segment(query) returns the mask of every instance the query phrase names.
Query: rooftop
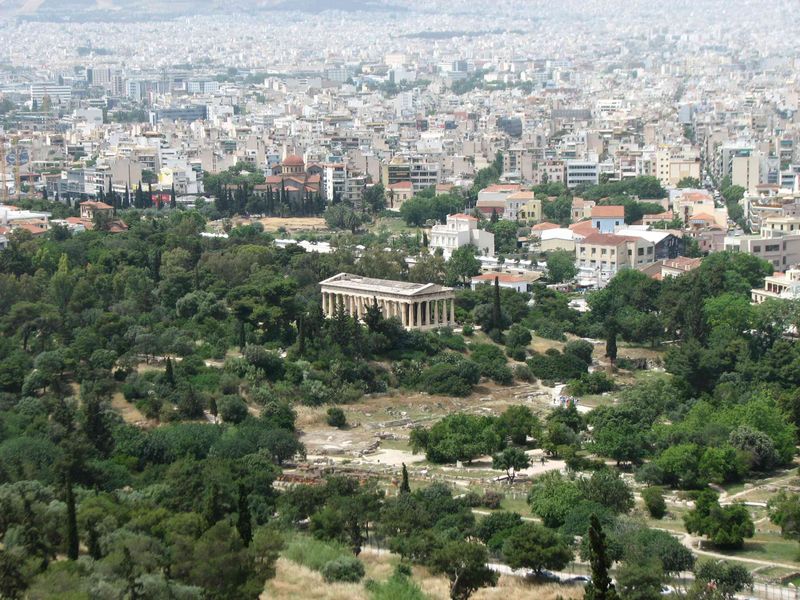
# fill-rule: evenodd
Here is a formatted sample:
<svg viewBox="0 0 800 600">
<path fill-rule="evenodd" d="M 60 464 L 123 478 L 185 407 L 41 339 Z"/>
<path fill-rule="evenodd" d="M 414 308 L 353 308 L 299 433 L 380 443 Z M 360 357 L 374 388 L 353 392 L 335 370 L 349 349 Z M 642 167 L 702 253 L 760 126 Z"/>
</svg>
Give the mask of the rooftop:
<svg viewBox="0 0 800 600">
<path fill-rule="evenodd" d="M 624 217 L 624 206 L 620 205 L 604 205 L 602 206 L 596 206 L 592 207 L 591 214 L 592 218 L 613 218 Z"/>
<path fill-rule="evenodd" d="M 363 276 L 346 273 L 340 273 L 319 283 L 328 288 L 339 288 L 344 291 L 383 294 L 389 294 L 413 297 L 445 292 L 452 292 L 453 288 L 446 287 L 436 284 L 413 283 L 364 277 Z"/>
<path fill-rule="evenodd" d="M 581 243 L 583 244 L 592 245 L 618 246 L 624 243 L 638 239 L 630 236 L 623 236 L 612 234 L 592 233 L 594 234 L 587 235 Z"/>
</svg>

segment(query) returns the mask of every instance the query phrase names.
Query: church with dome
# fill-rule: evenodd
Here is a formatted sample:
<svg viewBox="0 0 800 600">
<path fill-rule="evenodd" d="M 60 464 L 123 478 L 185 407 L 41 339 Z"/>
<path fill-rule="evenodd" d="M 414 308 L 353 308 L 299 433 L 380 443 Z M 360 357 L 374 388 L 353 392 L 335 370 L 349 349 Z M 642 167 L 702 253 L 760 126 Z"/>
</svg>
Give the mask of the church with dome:
<svg viewBox="0 0 800 600">
<path fill-rule="evenodd" d="M 283 200 L 286 204 L 298 206 L 308 202 L 318 203 L 320 195 L 321 169 L 318 165 L 312 164 L 307 168 L 303 158 L 295 154 L 289 154 L 279 164 L 273 167 L 272 174 L 266 178 L 265 183 L 255 186 L 255 194 L 283 196 Z"/>
</svg>

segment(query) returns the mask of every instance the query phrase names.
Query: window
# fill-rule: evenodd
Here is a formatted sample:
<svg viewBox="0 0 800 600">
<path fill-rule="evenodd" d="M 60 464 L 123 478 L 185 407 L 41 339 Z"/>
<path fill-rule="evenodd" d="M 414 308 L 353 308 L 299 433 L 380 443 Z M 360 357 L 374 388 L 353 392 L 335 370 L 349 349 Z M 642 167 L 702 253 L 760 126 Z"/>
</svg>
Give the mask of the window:
<svg viewBox="0 0 800 600">
<path fill-rule="evenodd" d="M 595 255 L 597 253 L 597 249 L 596 247 L 592 247 L 591 252 L 592 255 Z"/>
<path fill-rule="evenodd" d="M 637 255 L 639 256 L 643 256 L 644 254 L 644 248 L 639 247 L 637 250 Z"/>
<path fill-rule="evenodd" d="M 647 250 L 647 254 L 653 254 L 653 247 L 648 247 Z"/>
<path fill-rule="evenodd" d="M 759 245 L 755 245 L 757 246 L 753 246 L 753 252 L 756 253 L 760 253 L 761 251 L 761 246 Z"/>
<path fill-rule="evenodd" d="M 602 255 L 606 255 L 607 254 L 607 250 L 606 248 L 602 248 L 601 253 Z"/>
<path fill-rule="evenodd" d="M 780 250 L 780 244 L 771 244 L 766 246 L 765 247 L 765 251 L 768 252 L 776 252 Z"/>
</svg>

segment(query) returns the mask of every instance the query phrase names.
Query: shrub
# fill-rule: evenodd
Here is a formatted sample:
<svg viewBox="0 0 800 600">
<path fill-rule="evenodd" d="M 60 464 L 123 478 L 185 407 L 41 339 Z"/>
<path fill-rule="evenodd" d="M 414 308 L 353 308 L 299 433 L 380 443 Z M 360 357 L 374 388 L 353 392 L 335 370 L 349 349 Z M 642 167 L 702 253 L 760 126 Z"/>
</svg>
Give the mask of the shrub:
<svg viewBox="0 0 800 600">
<path fill-rule="evenodd" d="M 527 358 L 527 351 L 525 347 L 517 346 L 507 347 L 507 355 L 514 360 L 522 362 Z"/>
<path fill-rule="evenodd" d="M 362 562 L 356 558 L 351 556 L 343 556 L 328 562 L 323 567 L 321 572 L 326 582 L 330 583 L 335 582 L 343 582 L 358 583 L 364 576 L 365 572 L 364 567 Z"/>
<path fill-rule="evenodd" d="M 346 417 L 344 412 L 341 408 L 335 407 L 330 407 L 327 411 L 326 420 L 327 424 L 332 427 L 341 428 L 345 427 L 347 424 Z"/>
<path fill-rule="evenodd" d="M 384 582 L 369 581 L 365 583 L 365 587 L 369 591 L 371 600 L 424 600 L 429 597 L 424 594 L 416 583 L 410 578 L 410 574 L 406 574 L 401 571 L 402 567 L 408 569 L 407 565 L 400 563 L 397 567 L 396 572 L 389 579 Z"/>
<path fill-rule="evenodd" d="M 239 423 L 247 417 L 248 411 L 245 401 L 239 395 L 225 395 L 217 403 L 219 414 L 223 421 L 231 423 Z"/>
<path fill-rule="evenodd" d="M 513 324 L 510 328 L 506 335 L 506 342 L 509 347 L 525 347 L 531 342 L 532 337 L 529 329 L 520 324 Z"/>
<path fill-rule="evenodd" d="M 296 535 L 290 541 L 283 552 L 283 556 L 287 559 L 317 571 L 321 571 L 327 564 L 343 557 L 348 557 L 352 554 L 342 545 L 334 542 L 326 542 L 304 535 Z"/>
<path fill-rule="evenodd" d="M 517 365 L 514 369 L 514 376 L 519 380 L 527 382 L 534 382 L 536 379 L 533 374 L 529 366 L 525 364 L 521 365 Z"/>
<path fill-rule="evenodd" d="M 527 363 L 534 375 L 540 379 L 544 379 L 560 381 L 568 381 L 572 379 L 578 379 L 583 374 L 587 372 L 587 366 L 585 362 L 574 354 L 566 353 L 562 353 L 554 349 L 550 349 L 544 354 L 535 353 L 532 357 L 528 359 Z"/>
<path fill-rule="evenodd" d="M 487 490 L 484 494 L 481 503 L 482 506 L 488 509 L 494 510 L 499 508 L 502 502 L 505 497 L 504 494 L 491 490 Z"/>
<path fill-rule="evenodd" d="M 466 396 L 470 394 L 473 386 L 477 384 L 480 379 L 480 368 L 474 362 L 462 359 L 457 364 L 441 363 L 431 366 L 421 374 L 421 386 L 423 390 L 431 394 L 438 394 L 454 396 Z"/>
<path fill-rule="evenodd" d="M 474 327 L 470 324 L 464 324 L 462 328 L 462 334 L 465 336 L 469 337 L 473 335 L 474 333 Z"/>
<path fill-rule="evenodd" d="M 265 347 L 256 345 L 248 345 L 244 348 L 243 355 L 245 360 L 251 365 L 263 371 L 267 379 L 274 381 L 282 378 L 285 372 L 284 360 L 276 353 L 268 350 Z"/>
<path fill-rule="evenodd" d="M 599 394 L 616 389 L 616 385 L 613 379 L 604 373 L 599 371 L 597 372 L 582 374 L 579 379 L 574 379 L 567 385 L 567 393 L 574 396 L 581 396 L 589 394 Z"/>
<path fill-rule="evenodd" d="M 568 354 L 572 354 L 578 357 L 588 365 L 592 363 L 593 344 L 585 340 L 580 339 L 576 340 L 572 340 L 566 343 L 563 351 Z"/>
<path fill-rule="evenodd" d="M 663 496 L 663 488 L 656 486 L 644 488 L 641 494 L 647 510 L 652 517 L 656 519 L 660 519 L 664 517 L 666 513 L 666 503 Z"/>
<path fill-rule="evenodd" d="M 537 325 L 536 334 L 543 338 L 559 341 L 563 341 L 565 338 L 564 331 L 559 323 L 543 320 Z"/>
</svg>

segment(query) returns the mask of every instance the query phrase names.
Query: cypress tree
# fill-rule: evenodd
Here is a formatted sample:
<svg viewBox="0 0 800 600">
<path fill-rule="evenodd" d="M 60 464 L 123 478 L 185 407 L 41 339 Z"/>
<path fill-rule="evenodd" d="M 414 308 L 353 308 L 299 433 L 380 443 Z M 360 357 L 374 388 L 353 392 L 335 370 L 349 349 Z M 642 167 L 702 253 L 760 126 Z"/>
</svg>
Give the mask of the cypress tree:
<svg viewBox="0 0 800 600">
<path fill-rule="evenodd" d="M 215 417 L 217 417 L 218 413 L 218 409 L 217 404 L 215 399 L 212 395 L 209 401 L 209 412 Z"/>
<path fill-rule="evenodd" d="M 156 249 L 153 255 L 152 270 L 153 280 L 157 283 L 161 282 L 160 281 L 161 254 L 161 249 Z"/>
<path fill-rule="evenodd" d="M 175 190 L 174 181 L 171 187 L 170 203 L 170 207 L 171 209 L 175 209 L 177 205 L 176 202 L 176 194 Z"/>
<path fill-rule="evenodd" d="M 299 316 L 297 325 L 298 327 L 298 353 L 301 357 L 305 351 L 306 338 L 304 318 L 303 316 Z"/>
<path fill-rule="evenodd" d="M 501 308 L 500 297 L 499 278 L 496 276 L 494 280 L 494 293 L 492 309 L 492 329 L 496 329 L 499 331 L 501 328 Z"/>
<path fill-rule="evenodd" d="M 125 193 L 123 200 L 122 206 L 125 210 L 126 209 L 130 207 L 130 200 L 131 202 L 129 186 L 126 182 Z"/>
<path fill-rule="evenodd" d="M 97 531 L 96 523 L 94 520 L 90 520 L 87 524 L 87 548 L 90 555 L 94 560 L 98 560 L 102 558 L 102 554 L 99 541 L 99 535 Z"/>
<path fill-rule="evenodd" d="M 172 363 L 170 357 L 167 357 L 165 373 L 165 379 L 167 383 L 170 388 L 175 388 L 175 381 Z"/>
<path fill-rule="evenodd" d="M 618 595 L 608 572 L 611 566 L 612 562 L 607 553 L 606 538 L 596 514 L 591 514 L 590 519 L 590 526 L 588 531 L 590 552 L 591 578 L 585 589 L 584 600 L 618 600 Z"/>
<path fill-rule="evenodd" d="M 402 463 L 402 479 L 400 487 L 400 493 L 405 494 L 410 493 L 409 475 L 405 463 Z"/>
<path fill-rule="evenodd" d="M 225 516 L 225 508 L 223 504 L 222 493 L 217 482 L 212 482 L 207 492 L 204 504 L 204 509 L 203 513 L 209 524 L 215 524 Z"/>
<path fill-rule="evenodd" d="M 92 444 L 103 456 L 107 456 L 113 447 L 113 436 L 103 414 L 103 408 L 100 400 L 93 395 L 85 400 L 85 411 L 86 415 L 85 432 L 87 437 Z"/>
<path fill-rule="evenodd" d="M 238 504 L 238 508 L 237 529 L 241 538 L 246 546 L 248 546 L 252 540 L 252 524 L 249 506 L 248 499 L 243 486 L 239 485 Z"/>
<path fill-rule="evenodd" d="M 67 507 L 67 555 L 70 560 L 77 560 L 79 553 L 79 546 L 78 531 L 76 513 L 76 506 L 72 484 L 71 477 L 68 473 L 65 477 L 65 485 L 66 489 L 65 500 Z"/>
<path fill-rule="evenodd" d="M 615 364 L 617 356 L 617 332 L 616 323 L 611 320 L 606 324 L 606 355 L 609 359 L 613 367 L 614 363 Z"/>
</svg>

